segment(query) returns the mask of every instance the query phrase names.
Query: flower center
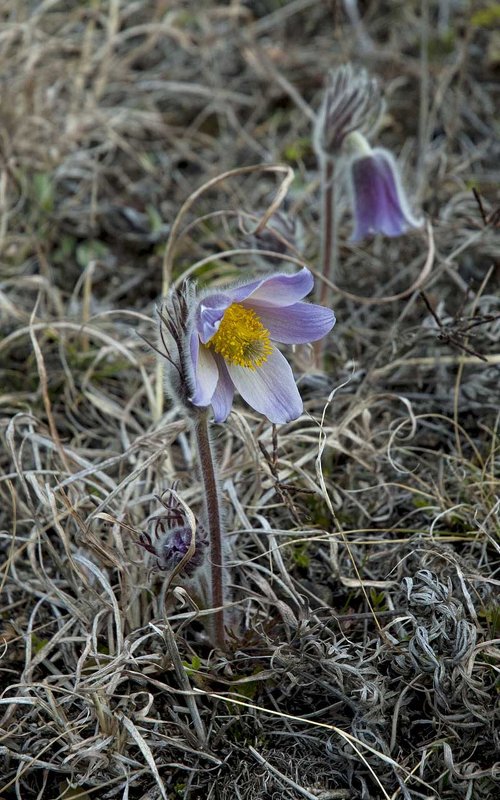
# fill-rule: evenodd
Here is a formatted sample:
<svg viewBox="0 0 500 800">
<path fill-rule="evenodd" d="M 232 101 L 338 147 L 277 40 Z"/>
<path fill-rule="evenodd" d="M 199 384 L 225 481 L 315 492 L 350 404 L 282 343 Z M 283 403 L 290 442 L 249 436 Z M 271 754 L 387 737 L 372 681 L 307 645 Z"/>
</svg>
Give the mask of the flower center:
<svg viewBox="0 0 500 800">
<path fill-rule="evenodd" d="M 216 333 L 207 343 L 207 347 L 211 347 L 230 364 L 245 367 L 253 370 L 265 363 L 272 350 L 269 331 L 263 325 L 255 311 L 248 309 L 237 303 L 233 303 L 226 310 Z"/>
</svg>

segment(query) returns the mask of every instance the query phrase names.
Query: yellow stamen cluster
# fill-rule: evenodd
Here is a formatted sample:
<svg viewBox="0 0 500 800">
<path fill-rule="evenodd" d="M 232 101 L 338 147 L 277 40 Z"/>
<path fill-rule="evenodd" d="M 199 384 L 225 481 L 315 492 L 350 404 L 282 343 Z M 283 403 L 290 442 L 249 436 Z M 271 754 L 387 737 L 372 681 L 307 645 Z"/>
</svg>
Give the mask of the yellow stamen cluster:
<svg viewBox="0 0 500 800">
<path fill-rule="evenodd" d="M 226 309 L 217 333 L 208 341 L 207 346 L 212 348 L 230 364 L 241 366 L 254 370 L 265 362 L 272 351 L 269 332 L 263 325 L 255 311 L 244 307 L 238 303 L 234 303 Z"/>
</svg>

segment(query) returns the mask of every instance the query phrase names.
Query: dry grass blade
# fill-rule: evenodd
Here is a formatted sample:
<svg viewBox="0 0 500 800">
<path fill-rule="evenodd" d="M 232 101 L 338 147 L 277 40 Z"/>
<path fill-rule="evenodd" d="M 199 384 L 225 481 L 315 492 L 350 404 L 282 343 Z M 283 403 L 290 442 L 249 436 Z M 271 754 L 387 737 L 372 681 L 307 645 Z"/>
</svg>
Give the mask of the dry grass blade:
<svg viewBox="0 0 500 800">
<path fill-rule="evenodd" d="M 156 762 L 152 752 L 148 744 L 139 730 L 134 724 L 131 719 L 121 713 L 118 717 L 118 719 L 128 731 L 138 746 L 156 782 L 163 800 L 168 800 L 164 784 L 160 776 Z"/>
</svg>

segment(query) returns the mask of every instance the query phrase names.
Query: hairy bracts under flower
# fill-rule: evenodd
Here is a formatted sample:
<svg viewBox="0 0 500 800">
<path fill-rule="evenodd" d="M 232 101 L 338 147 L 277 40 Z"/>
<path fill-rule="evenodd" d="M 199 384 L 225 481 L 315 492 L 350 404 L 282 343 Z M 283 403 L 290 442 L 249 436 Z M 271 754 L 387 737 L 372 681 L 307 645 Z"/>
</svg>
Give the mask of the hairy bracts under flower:
<svg viewBox="0 0 500 800">
<path fill-rule="evenodd" d="M 192 411 L 192 406 L 189 398 L 193 391 L 191 362 L 186 342 L 188 338 L 189 310 L 193 303 L 194 289 L 190 283 L 186 282 L 179 288 L 175 288 L 170 291 L 162 307 L 159 311 L 160 325 L 160 338 L 159 347 L 153 347 L 164 360 L 165 368 L 165 389 L 172 399 Z"/>
<path fill-rule="evenodd" d="M 367 131 L 374 127 L 383 107 L 383 102 L 376 79 L 370 77 L 366 70 L 356 70 L 350 63 L 339 67 L 329 74 L 320 110 L 317 117 L 314 132 L 314 146 L 318 157 L 332 159 L 339 155 L 345 138 L 353 131 L 362 130 Z"/>
<path fill-rule="evenodd" d="M 196 301 L 190 345 L 195 382 L 195 390 L 190 402 L 201 407 L 212 406 L 216 422 L 224 421 L 230 413 L 235 388 L 247 403 L 274 423 L 282 423 L 295 419 L 301 414 L 303 406 L 290 365 L 274 343 L 299 344 L 319 340 L 329 332 L 335 323 L 335 316 L 330 309 L 302 301 L 313 287 L 313 277 L 308 269 L 304 268 L 295 274 L 278 273 L 237 286 L 206 293 Z"/>
</svg>

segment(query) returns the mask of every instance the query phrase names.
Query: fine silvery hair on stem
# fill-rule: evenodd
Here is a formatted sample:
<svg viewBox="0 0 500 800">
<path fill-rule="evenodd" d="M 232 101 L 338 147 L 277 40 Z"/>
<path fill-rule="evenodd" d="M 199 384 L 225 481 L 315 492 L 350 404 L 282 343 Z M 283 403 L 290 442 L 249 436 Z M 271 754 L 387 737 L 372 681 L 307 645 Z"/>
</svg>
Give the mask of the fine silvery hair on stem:
<svg viewBox="0 0 500 800">
<path fill-rule="evenodd" d="M 202 529 L 203 534 L 197 549 L 190 530 L 184 523 L 183 517 L 177 505 L 166 506 L 167 515 L 162 514 L 154 520 L 152 533 L 145 531 L 139 543 L 154 556 L 160 568 L 189 571 L 189 565 L 195 569 L 204 565 L 210 569 L 207 588 L 208 604 L 214 609 L 210 619 L 211 641 L 222 650 L 225 646 L 224 602 L 225 598 L 226 572 L 224 564 L 223 530 L 222 525 L 216 466 L 208 429 L 208 410 L 193 404 L 192 399 L 195 387 L 192 345 L 199 340 L 193 330 L 193 305 L 196 295 L 194 286 L 185 282 L 180 289 L 172 289 L 159 312 L 160 322 L 160 346 L 154 349 L 166 360 L 165 390 L 175 402 L 184 407 L 186 419 L 191 422 L 197 452 L 206 524 Z M 204 551 L 208 552 L 208 558 L 204 560 Z"/>
<path fill-rule="evenodd" d="M 314 146 L 318 156 L 334 158 L 338 154 L 347 135 L 356 130 L 367 131 L 376 125 L 384 106 L 377 80 L 369 76 L 366 70 L 355 70 L 350 63 L 339 67 L 329 73 L 322 104 L 317 117 L 314 133 Z"/>
</svg>

